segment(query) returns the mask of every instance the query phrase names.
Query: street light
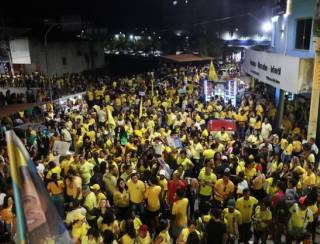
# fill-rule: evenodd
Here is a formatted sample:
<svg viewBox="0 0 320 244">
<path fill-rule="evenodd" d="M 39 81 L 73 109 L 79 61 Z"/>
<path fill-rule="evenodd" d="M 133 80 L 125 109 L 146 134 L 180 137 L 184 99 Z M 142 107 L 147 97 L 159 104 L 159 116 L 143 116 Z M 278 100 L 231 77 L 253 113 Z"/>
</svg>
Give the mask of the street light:
<svg viewBox="0 0 320 244">
<path fill-rule="evenodd" d="M 272 23 L 268 22 L 264 22 L 262 25 L 262 31 L 266 33 L 271 31 L 272 29 Z"/>
</svg>

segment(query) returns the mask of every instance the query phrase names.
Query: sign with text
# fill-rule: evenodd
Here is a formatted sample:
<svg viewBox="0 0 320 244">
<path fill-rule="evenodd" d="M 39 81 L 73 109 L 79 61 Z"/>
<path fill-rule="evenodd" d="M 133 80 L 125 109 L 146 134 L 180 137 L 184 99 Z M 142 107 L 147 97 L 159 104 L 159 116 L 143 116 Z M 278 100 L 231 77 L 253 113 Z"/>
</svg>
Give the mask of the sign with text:
<svg viewBox="0 0 320 244">
<path fill-rule="evenodd" d="M 285 56 L 280 54 L 270 53 L 259 51 L 250 50 L 246 50 L 245 55 L 245 59 L 242 67 L 245 72 L 252 76 L 260 81 L 289 92 L 295 93 L 299 93 L 301 89 L 301 81 L 299 81 L 299 76 L 300 58 L 296 57 L 289 56 Z"/>
</svg>

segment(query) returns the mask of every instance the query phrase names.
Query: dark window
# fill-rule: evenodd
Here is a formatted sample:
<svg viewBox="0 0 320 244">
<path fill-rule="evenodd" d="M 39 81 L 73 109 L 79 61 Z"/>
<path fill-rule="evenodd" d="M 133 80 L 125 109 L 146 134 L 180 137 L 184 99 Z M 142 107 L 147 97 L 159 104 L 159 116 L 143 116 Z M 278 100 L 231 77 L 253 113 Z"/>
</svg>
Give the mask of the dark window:
<svg viewBox="0 0 320 244">
<path fill-rule="evenodd" d="M 309 50 L 310 46 L 311 34 L 312 22 L 312 18 L 307 18 L 309 19 L 298 19 L 297 22 L 296 35 L 296 39 L 295 48 L 298 49 Z"/>
<path fill-rule="evenodd" d="M 67 63 L 66 57 L 62 57 L 62 64 L 64 65 L 68 64 Z"/>
</svg>

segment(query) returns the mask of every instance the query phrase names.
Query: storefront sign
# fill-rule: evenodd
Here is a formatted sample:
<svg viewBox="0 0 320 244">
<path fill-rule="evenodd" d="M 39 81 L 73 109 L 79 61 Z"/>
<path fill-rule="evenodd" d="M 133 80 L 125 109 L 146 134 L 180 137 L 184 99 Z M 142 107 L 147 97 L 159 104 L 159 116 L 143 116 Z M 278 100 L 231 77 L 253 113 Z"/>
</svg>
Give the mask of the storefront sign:
<svg viewBox="0 0 320 244">
<path fill-rule="evenodd" d="M 245 72 L 262 82 L 263 82 L 286 91 L 294 93 L 307 92 L 309 88 L 310 81 L 310 77 L 312 77 L 312 68 L 313 64 L 311 60 L 305 59 L 301 59 L 297 57 L 287 56 L 279 54 L 251 50 L 246 50 L 244 63 L 242 67 Z M 310 66 L 311 69 L 307 68 Z"/>
</svg>

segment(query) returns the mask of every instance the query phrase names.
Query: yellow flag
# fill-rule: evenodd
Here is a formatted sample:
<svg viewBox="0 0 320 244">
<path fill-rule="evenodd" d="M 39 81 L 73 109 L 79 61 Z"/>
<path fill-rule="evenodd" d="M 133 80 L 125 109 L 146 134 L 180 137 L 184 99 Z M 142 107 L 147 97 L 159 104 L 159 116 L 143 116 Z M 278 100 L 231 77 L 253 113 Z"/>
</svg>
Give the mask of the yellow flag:
<svg viewBox="0 0 320 244">
<path fill-rule="evenodd" d="M 111 128 L 111 129 L 115 129 L 116 125 L 116 124 L 111 111 L 109 107 L 107 107 L 107 113 L 108 119 L 108 123 Z"/>
<path fill-rule="evenodd" d="M 143 99 L 142 96 L 140 100 L 139 113 L 139 118 L 141 118 L 143 113 L 142 103 Z"/>
<path fill-rule="evenodd" d="M 210 81 L 214 81 L 218 80 L 218 78 L 217 74 L 215 70 L 215 68 L 212 61 L 211 61 L 209 69 L 209 79 Z"/>
</svg>

